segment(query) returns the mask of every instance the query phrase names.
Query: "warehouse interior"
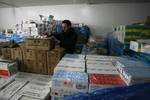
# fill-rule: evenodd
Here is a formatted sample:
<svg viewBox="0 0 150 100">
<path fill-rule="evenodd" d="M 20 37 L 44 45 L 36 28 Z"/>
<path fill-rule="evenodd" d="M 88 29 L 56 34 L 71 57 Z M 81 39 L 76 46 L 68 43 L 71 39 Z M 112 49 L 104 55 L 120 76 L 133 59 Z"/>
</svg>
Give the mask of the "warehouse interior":
<svg viewBox="0 0 150 100">
<path fill-rule="evenodd" d="M 150 92 L 150 12 L 149 14 L 150 6 L 150 0 L 0 0 L 0 100 L 142 100 L 150 100 L 150 96 L 144 93 Z"/>
</svg>

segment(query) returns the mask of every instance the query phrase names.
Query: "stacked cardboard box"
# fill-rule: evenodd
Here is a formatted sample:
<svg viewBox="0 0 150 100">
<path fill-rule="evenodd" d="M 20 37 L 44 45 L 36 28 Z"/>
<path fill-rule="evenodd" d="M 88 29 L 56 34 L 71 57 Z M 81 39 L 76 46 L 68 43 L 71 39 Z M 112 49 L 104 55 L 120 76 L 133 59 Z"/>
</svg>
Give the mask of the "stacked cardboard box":
<svg viewBox="0 0 150 100">
<path fill-rule="evenodd" d="M 54 69 L 59 62 L 62 57 L 65 53 L 65 49 L 61 48 L 57 48 L 55 49 L 54 49 L 50 51 L 47 52 L 47 64 L 48 70 L 48 74 L 53 74 L 54 70 Z"/>
<path fill-rule="evenodd" d="M 23 71 L 22 67 L 23 65 L 23 52 L 21 48 L 19 47 L 15 48 L 11 48 L 11 59 L 15 61 L 17 61 L 18 65 L 18 70 Z"/>
<path fill-rule="evenodd" d="M 43 100 L 49 100 L 50 96 L 49 97 L 50 93 L 50 88 L 46 85 L 34 84 L 36 83 L 32 84 L 34 83 L 29 83 L 21 89 L 18 93 L 19 95 L 26 96 L 32 98 Z"/>
<path fill-rule="evenodd" d="M 115 75 L 103 74 L 89 74 L 89 92 L 91 92 L 97 89 L 101 89 L 114 87 L 121 86 L 126 86 L 126 84 L 121 78 L 119 75 Z"/>
<path fill-rule="evenodd" d="M 52 50 L 54 48 L 55 44 L 53 39 L 51 38 L 29 38 L 23 45 L 21 44 L 22 49 L 23 53 L 23 63 L 22 70 L 20 71 L 30 72 L 42 74 L 48 74 L 48 71 L 47 58 L 48 60 L 47 56 L 47 52 L 51 52 L 49 51 Z"/>
<path fill-rule="evenodd" d="M 0 77 L 9 77 L 14 74 L 18 72 L 18 66 L 17 62 L 9 61 L 0 61 Z"/>
<path fill-rule="evenodd" d="M 11 77 L 12 78 L 0 78 L 0 90 L 4 89 L 5 87 L 13 81 L 15 80 Z"/>
<path fill-rule="evenodd" d="M 130 41 L 130 49 L 136 52 L 140 52 L 148 54 L 150 54 L 150 40 L 148 39 L 146 40 L 140 40 L 134 41 Z"/>
<path fill-rule="evenodd" d="M 56 71 L 54 74 L 52 81 L 51 96 L 54 97 L 58 97 L 62 98 L 66 96 L 69 96 L 75 93 L 80 92 L 84 92 L 84 93 L 88 92 L 88 77 L 87 73 L 77 72 L 66 71 L 58 70 L 60 71 Z"/>
<path fill-rule="evenodd" d="M 86 55 L 86 60 L 90 60 L 93 61 L 91 60 L 98 61 L 112 61 L 113 62 L 117 60 L 117 57 L 115 56 L 109 56 L 95 55 Z"/>
<path fill-rule="evenodd" d="M 23 60 L 24 66 L 23 66 L 25 71 L 30 72 L 38 73 L 45 74 L 47 73 L 46 57 L 46 51 L 40 50 L 34 50 L 28 49 L 24 49 L 23 52 Z"/>
<path fill-rule="evenodd" d="M 54 48 L 55 44 L 54 40 L 51 38 L 28 38 L 28 39 L 25 44 L 27 49 L 40 50 L 50 50 Z"/>
<path fill-rule="evenodd" d="M 44 75 L 36 74 L 28 73 L 20 72 L 18 73 L 13 77 L 13 82 L 11 83 L 12 85 L 14 81 L 15 83 L 16 81 L 18 85 L 19 83 L 17 82 L 27 82 L 26 84 L 25 84 L 21 87 L 20 88 L 18 87 L 20 89 L 15 89 L 16 87 L 16 85 L 13 86 L 15 86 L 14 88 L 12 87 L 14 90 L 17 90 L 13 92 L 13 91 L 10 93 L 7 88 L 11 87 L 9 85 L 4 88 L 3 90 L 5 90 L 6 87 L 8 93 L 13 95 L 8 99 L 8 98 L 5 100 L 49 100 L 50 96 L 51 79 L 52 78 L 48 75 Z M 4 97 L 6 97 L 5 94 Z"/>
<path fill-rule="evenodd" d="M 7 87 L 0 91 L 0 99 L 3 100 L 8 100 L 19 90 L 26 84 L 27 84 L 27 81 L 13 81 L 12 83 L 7 86 Z"/>
<path fill-rule="evenodd" d="M 78 72 L 85 72 L 85 64 L 84 55 L 78 55 L 78 56 L 77 58 L 77 54 L 73 54 L 72 56 L 68 54 L 66 54 L 57 65 L 55 69 L 55 72 L 59 70 L 73 71 Z"/>
<path fill-rule="evenodd" d="M 117 70 L 113 64 L 111 63 L 113 62 L 107 61 L 109 62 L 104 61 L 106 62 L 91 61 L 87 61 L 87 72 L 93 74 L 91 73 L 100 74 L 119 74 Z"/>
<path fill-rule="evenodd" d="M 11 48 L 3 48 L 1 49 L 2 53 L 2 57 L 5 59 L 6 59 L 10 60 L 11 58 Z"/>
<path fill-rule="evenodd" d="M 130 59 L 130 60 L 127 58 L 119 58 L 118 61 L 117 61 L 115 66 L 116 66 L 120 74 L 120 75 L 125 82 L 129 85 L 141 83 L 145 82 L 149 82 L 150 80 L 150 69 L 149 64 L 145 63 L 144 62 L 133 59 Z"/>
<path fill-rule="evenodd" d="M 150 30 L 150 26 L 148 25 L 119 25 L 121 26 L 117 26 L 117 27 L 114 33 L 113 33 L 118 40 L 122 43 L 128 43 L 133 40 L 142 39 L 149 39 L 150 35 L 149 34 Z"/>
<path fill-rule="evenodd" d="M 114 63 L 117 59 L 116 57 L 110 56 L 101 56 L 91 55 L 87 55 L 86 58 L 86 62 L 87 72 L 89 75 L 89 92 L 91 92 L 97 89 L 110 88 L 108 87 L 122 86 L 126 85 L 124 81 L 123 81 L 119 75 L 119 71 L 118 73 L 116 66 L 115 68 Z"/>
</svg>

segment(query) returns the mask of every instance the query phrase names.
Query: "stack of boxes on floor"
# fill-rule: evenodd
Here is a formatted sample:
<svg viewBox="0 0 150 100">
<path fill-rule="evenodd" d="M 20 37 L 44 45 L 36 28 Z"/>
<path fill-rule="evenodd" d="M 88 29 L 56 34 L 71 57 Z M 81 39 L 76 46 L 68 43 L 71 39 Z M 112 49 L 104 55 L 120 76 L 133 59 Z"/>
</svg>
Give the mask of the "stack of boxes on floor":
<svg viewBox="0 0 150 100">
<path fill-rule="evenodd" d="M 134 53 L 136 55 L 133 55 L 140 59 L 146 61 L 150 62 L 150 39 L 145 39 L 147 40 L 141 39 L 140 40 L 132 41 L 130 41 L 130 48 Z"/>
<path fill-rule="evenodd" d="M 84 93 L 88 92 L 88 76 L 86 72 L 85 74 L 85 61 L 84 57 L 86 56 L 82 55 L 78 55 L 76 54 L 70 55 L 72 54 L 66 54 L 59 63 L 56 67 L 55 70 L 54 75 L 52 81 L 52 85 L 51 92 L 52 100 L 61 99 L 66 97 L 67 96 L 75 94 L 73 93 L 84 92 Z"/>
<path fill-rule="evenodd" d="M 53 49 L 54 49 L 55 43 L 54 45 L 54 40 L 50 38 L 41 39 L 37 39 L 29 38 L 25 43 L 25 48 L 23 49 L 23 53 L 24 65 L 23 65 L 25 70 L 22 71 L 37 73 L 43 74 L 47 74 L 48 73 L 47 70 L 47 52 Z"/>
<path fill-rule="evenodd" d="M 23 43 L 19 44 L 19 47 L 11 48 L 2 48 L 2 53 L 3 59 L 8 59 L 13 60 L 18 62 L 18 67 L 19 71 L 24 72 L 29 72 L 41 74 L 53 74 L 53 72 L 54 68 L 64 54 L 65 52 L 66 51 L 62 48 L 55 48 L 54 50 L 55 45 L 54 40 L 51 38 L 29 38 Z"/>
<path fill-rule="evenodd" d="M 150 37 L 150 26 L 148 25 L 121 25 L 116 27 L 114 32 L 113 33 L 110 37 L 109 42 L 109 48 L 111 52 L 115 52 L 117 54 L 121 55 L 126 54 L 130 54 L 129 49 L 130 41 L 135 41 L 141 39 L 149 39 Z"/>
<path fill-rule="evenodd" d="M 48 75 L 43 75 L 27 73 L 20 72 L 15 75 L 6 79 L 2 78 L 0 78 L 0 100 L 49 100 L 50 96 L 51 77 Z"/>
<path fill-rule="evenodd" d="M 91 92 L 97 89 L 101 89 L 106 88 L 118 86 L 126 86 L 126 84 L 121 78 L 119 75 L 119 74 L 116 67 L 115 68 L 114 64 L 117 59 L 116 57 L 110 56 L 102 56 L 92 55 L 88 55 L 87 54 L 86 59 L 87 72 L 89 76 L 89 92 Z"/>
<path fill-rule="evenodd" d="M 58 99 L 60 100 L 68 96 L 78 92 L 84 92 L 84 93 L 88 92 L 92 92 L 98 89 L 102 89 L 107 88 L 122 86 L 126 86 L 143 83 L 148 82 L 150 82 L 150 69 L 149 64 L 138 60 L 134 58 L 128 57 L 103 56 L 97 55 L 86 55 L 84 58 L 84 55 L 79 55 L 75 54 L 71 55 L 70 54 L 66 54 L 58 64 L 54 71 L 54 75 L 52 81 L 51 95 L 54 100 Z M 84 65 L 83 62 L 85 63 L 85 71 L 84 71 L 82 66 L 80 65 Z"/>
<path fill-rule="evenodd" d="M 150 82 L 150 68 L 149 63 L 143 62 L 138 60 L 134 58 L 126 57 L 122 58 L 119 58 L 115 64 L 115 65 L 118 70 L 120 74 L 120 75 L 124 81 L 125 81 L 127 85 L 140 84 L 138 83 Z"/>
</svg>

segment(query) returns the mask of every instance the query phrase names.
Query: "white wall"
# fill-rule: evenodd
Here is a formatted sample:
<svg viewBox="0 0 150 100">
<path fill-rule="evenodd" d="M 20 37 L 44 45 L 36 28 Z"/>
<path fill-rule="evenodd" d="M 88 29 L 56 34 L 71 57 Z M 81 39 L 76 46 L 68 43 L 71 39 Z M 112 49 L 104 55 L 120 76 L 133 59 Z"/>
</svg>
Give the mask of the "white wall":
<svg viewBox="0 0 150 100">
<path fill-rule="evenodd" d="M 56 17 L 54 18 L 59 20 L 68 19 L 74 22 L 82 22 L 90 26 L 92 33 L 101 34 L 103 34 L 112 31 L 112 28 L 118 25 L 130 24 L 136 22 L 140 22 L 145 20 L 146 16 L 150 15 L 149 11 L 150 7 L 150 3 L 132 4 L 126 4 L 106 4 L 88 5 L 84 4 L 80 5 L 67 5 L 47 6 L 38 6 L 30 7 L 10 8 L 6 8 L 0 9 L 0 28 L 14 28 L 14 26 L 16 23 L 20 23 L 22 19 L 39 19 L 39 16 L 37 15 L 42 14 L 47 16 L 50 14 L 54 15 Z"/>
</svg>

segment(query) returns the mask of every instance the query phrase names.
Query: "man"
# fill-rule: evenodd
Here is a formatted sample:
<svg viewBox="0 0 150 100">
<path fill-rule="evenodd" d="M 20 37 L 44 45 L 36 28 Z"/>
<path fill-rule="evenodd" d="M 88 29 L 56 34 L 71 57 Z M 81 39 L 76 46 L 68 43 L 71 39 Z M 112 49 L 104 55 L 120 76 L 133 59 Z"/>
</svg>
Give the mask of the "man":
<svg viewBox="0 0 150 100">
<path fill-rule="evenodd" d="M 60 48 L 61 47 L 65 48 L 67 53 L 74 53 L 75 49 L 75 47 L 77 39 L 77 35 L 71 26 L 71 21 L 67 20 L 63 20 L 65 21 L 62 21 L 62 27 L 63 31 L 62 34 L 56 35 L 55 36 L 57 40 L 55 41 L 59 40 L 60 44 Z"/>
</svg>

